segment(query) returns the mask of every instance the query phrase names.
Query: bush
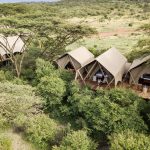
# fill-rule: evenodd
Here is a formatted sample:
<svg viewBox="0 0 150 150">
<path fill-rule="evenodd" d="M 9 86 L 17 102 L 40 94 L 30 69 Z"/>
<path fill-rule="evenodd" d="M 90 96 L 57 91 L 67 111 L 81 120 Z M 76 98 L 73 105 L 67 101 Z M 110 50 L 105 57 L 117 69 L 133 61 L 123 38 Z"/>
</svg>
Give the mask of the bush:
<svg viewBox="0 0 150 150">
<path fill-rule="evenodd" d="M 23 80 L 19 78 L 14 78 L 14 80 L 12 80 L 12 83 L 19 85 L 23 85 L 27 84 L 26 81 Z"/>
<path fill-rule="evenodd" d="M 8 136 L 1 134 L 0 137 L 0 150 L 11 150 L 12 149 L 11 146 L 11 140 Z"/>
<path fill-rule="evenodd" d="M 147 129 L 147 127 L 144 122 L 141 116 L 140 117 L 140 112 L 138 106 L 140 101 L 143 101 L 137 97 L 135 94 L 127 90 L 114 89 L 109 91 L 98 91 L 98 93 L 97 94 L 87 89 L 82 90 L 75 86 L 73 86 L 71 90 L 72 90 L 71 94 L 72 94 L 68 99 L 71 115 L 77 123 L 77 120 L 82 120 L 83 124 L 91 130 L 93 136 L 96 137 L 102 136 L 103 138 L 110 134 L 114 132 L 121 131 L 127 129 L 129 129 L 134 130 L 139 132 L 148 130 Z"/>
<path fill-rule="evenodd" d="M 43 76 L 45 77 L 41 78 L 40 83 L 39 82 L 37 89 L 38 87 L 38 90 L 41 95 L 42 96 L 46 99 L 46 103 L 47 107 L 49 110 L 50 111 L 54 111 L 60 104 L 61 106 L 61 102 L 64 95 L 66 91 L 66 89 L 65 82 L 60 78 L 56 76 Z"/>
<path fill-rule="evenodd" d="M 126 131 L 125 129 L 125 131 L 118 133 L 116 133 L 109 137 L 111 146 L 110 145 L 110 150 L 149 150 L 150 148 L 150 137 L 140 133 L 136 133 L 133 131 L 128 130 Z"/>
<path fill-rule="evenodd" d="M 150 131 L 150 101 L 146 102 L 148 101 L 142 101 L 139 106 L 139 109 L 142 116 L 145 122 L 148 126 L 149 128 L 149 133 Z"/>
<path fill-rule="evenodd" d="M 0 132 L 2 129 L 2 131 L 8 128 L 9 124 L 8 126 L 7 119 L 5 118 L 0 114 Z"/>
<path fill-rule="evenodd" d="M 5 81 L 6 81 L 6 77 L 4 71 L 1 70 L 0 73 L 0 82 Z"/>
<path fill-rule="evenodd" d="M 43 114 L 44 115 L 39 115 L 29 118 L 29 119 L 26 123 L 26 127 L 25 136 L 28 138 L 26 139 L 30 141 L 39 147 L 43 149 L 46 149 L 49 145 L 50 147 L 51 142 L 55 139 L 55 136 L 57 132 L 58 127 L 57 126 L 56 122 L 45 115 Z"/>
<path fill-rule="evenodd" d="M 39 112 L 39 106 L 41 106 L 42 102 L 41 98 L 36 96 L 35 95 L 34 90 L 35 89 L 30 86 L 24 85 L 17 85 L 7 82 L 9 83 L 0 83 L 0 114 L 6 118 L 8 122 L 13 123 L 14 123 L 15 118 L 20 115 L 29 115 L 34 113 L 34 114 Z"/>
<path fill-rule="evenodd" d="M 36 65 L 37 69 L 36 70 L 37 78 L 39 81 L 42 77 L 46 76 L 50 76 L 53 75 L 55 71 L 56 71 L 54 67 L 49 61 L 45 61 L 42 59 L 37 59 L 36 61 Z"/>
<path fill-rule="evenodd" d="M 58 148 L 57 146 L 53 147 L 53 150 L 96 150 L 96 146 L 98 146 L 87 136 L 86 132 L 81 130 L 82 131 L 75 131 L 71 133 L 70 133 L 65 137 L 64 138 L 62 141 L 60 146 Z"/>
</svg>

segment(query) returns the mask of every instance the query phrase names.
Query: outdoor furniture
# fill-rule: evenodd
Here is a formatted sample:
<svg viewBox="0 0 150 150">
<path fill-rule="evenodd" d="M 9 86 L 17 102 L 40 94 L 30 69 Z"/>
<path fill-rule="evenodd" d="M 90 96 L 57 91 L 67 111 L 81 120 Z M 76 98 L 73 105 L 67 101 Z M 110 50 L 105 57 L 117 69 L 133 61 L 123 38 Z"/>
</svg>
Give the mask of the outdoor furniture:
<svg viewBox="0 0 150 150">
<path fill-rule="evenodd" d="M 104 75 L 104 78 L 103 83 L 108 83 L 108 75 Z"/>
<path fill-rule="evenodd" d="M 93 76 L 93 81 L 96 82 L 97 81 L 97 77 L 95 76 Z"/>
<path fill-rule="evenodd" d="M 146 86 L 150 86 L 150 74 L 143 74 L 139 79 L 139 84 L 141 84 Z"/>
</svg>

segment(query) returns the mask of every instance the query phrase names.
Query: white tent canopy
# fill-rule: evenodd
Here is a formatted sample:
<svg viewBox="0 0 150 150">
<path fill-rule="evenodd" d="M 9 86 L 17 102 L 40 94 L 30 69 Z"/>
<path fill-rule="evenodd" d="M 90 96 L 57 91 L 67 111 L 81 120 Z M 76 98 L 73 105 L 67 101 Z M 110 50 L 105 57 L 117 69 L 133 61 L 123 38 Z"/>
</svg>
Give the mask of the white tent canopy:
<svg viewBox="0 0 150 150">
<path fill-rule="evenodd" d="M 57 63 L 59 67 L 64 69 L 69 62 L 73 65 L 74 69 L 77 70 L 82 67 L 89 62 L 89 61 L 94 60 L 94 55 L 84 47 L 81 47 L 72 51 L 68 52 L 56 60 L 56 64 Z"/>
<path fill-rule="evenodd" d="M 122 81 L 123 73 L 124 75 L 125 71 L 127 60 L 116 48 L 113 48 L 109 49 L 109 50 L 105 52 L 101 55 L 94 59 L 92 63 L 88 64 L 80 69 L 79 72 L 83 72 L 82 70 L 88 66 L 89 64 L 90 66 L 88 70 L 88 72 L 85 78 L 84 79 L 84 80 L 89 77 L 90 77 L 96 72 L 95 69 L 105 70 L 105 72 L 106 72 L 112 76 L 113 77 L 111 81 L 110 82 L 111 84 L 114 80 L 116 86 L 119 81 Z"/>
<path fill-rule="evenodd" d="M 24 47 L 25 45 L 21 38 L 18 36 L 13 36 L 5 37 L 1 35 L 0 38 L 0 54 L 2 57 L 7 54 L 14 53 L 20 53 L 24 51 L 25 47 Z"/>
</svg>

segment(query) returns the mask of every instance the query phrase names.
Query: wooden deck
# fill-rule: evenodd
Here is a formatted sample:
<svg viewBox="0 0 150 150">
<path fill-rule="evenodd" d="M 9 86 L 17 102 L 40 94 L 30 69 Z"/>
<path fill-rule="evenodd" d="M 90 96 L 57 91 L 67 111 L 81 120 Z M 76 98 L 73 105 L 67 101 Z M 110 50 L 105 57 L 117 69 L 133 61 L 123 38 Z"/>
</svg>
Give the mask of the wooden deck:
<svg viewBox="0 0 150 150">
<path fill-rule="evenodd" d="M 129 89 L 133 90 L 134 92 L 138 94 L 138 95 L 146 100 L 150 100 L 150 88 L 149 88 L 147 93 L 145 93 L 147 94 L 143 93 L 143 89 L 142 85 L 130 85 L 127 83 L 122 83 L 118 85 L 117 86 L 117 87 Z M 98 83 L 90 80 L 87 80 L 85 81 L 86 85 L 92 87 L 90 88 L 94 90 L 101 89 L 106 89 L 108 90 L 115 87 L 114 86 L 113 84 L 109 86 L 106 84 L 102 84 L 98 85 Z M 84 86 L 84 84 L 82 80 L 78 80 L 81 85 Z"/>
</svg>

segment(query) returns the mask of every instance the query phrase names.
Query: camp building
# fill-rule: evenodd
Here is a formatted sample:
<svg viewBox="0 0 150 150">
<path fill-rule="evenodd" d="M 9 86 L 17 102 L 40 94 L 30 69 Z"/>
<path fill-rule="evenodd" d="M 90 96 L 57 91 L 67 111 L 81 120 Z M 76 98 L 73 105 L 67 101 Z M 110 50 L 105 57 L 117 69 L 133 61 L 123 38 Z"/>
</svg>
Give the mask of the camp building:
<svg viewBox="0 0 150 150">
<path fill-rule="evenodd" d="M 113 84 L 116 86 L 119 81 L 121 82 L 122 80 L 123 75 L 124 75 L 127 62 L 127 60 L 116 48 L 112 48 L 102 54 L 96 58 L 91 62 L 90 62 L 86 65 L 81 68 L 77 71 L 78 73 L 78 78 L 84 79 L 84 82 L 86 82 L 86 80 L 90 80 L 92 81 L 99 82 L 99 84 L 103 84 L 104 83 L 108 85 Z"/>
<path fill-rule="evenodd" d="M 68 52 L 57 59 L 56 62 L 60 68 L 71 70 L 77 71 L 80 68 L 84 66 L 92 60 L 94 60 L 94 55 L 84 47 L 81 47 L 72 51 Z"/>
<path fill-rule="evenodd" d="M 13 53 L 13 54 L 22 53 L 24 51 L 25 47 L 25 45 L 22 39 L 18 36 L 14 36 L 4 37 L 2 34 L 0 37 L 0 61 L 3 61 L 7 60 L 8 56 L 9 55 Z"/>
<path fill-rule="evenodd" d="M 130 80 L 129 83 L 132 84 L 138 84 L 139 80 L 140 77 L 145 74 L 150 74 L 150 55 L 149 55 L 145 57 L 144 57 L 134 60 L 132 64 L 129 69 L 129 71 L 128 71 L 130 76 Z"/>
</svg>

